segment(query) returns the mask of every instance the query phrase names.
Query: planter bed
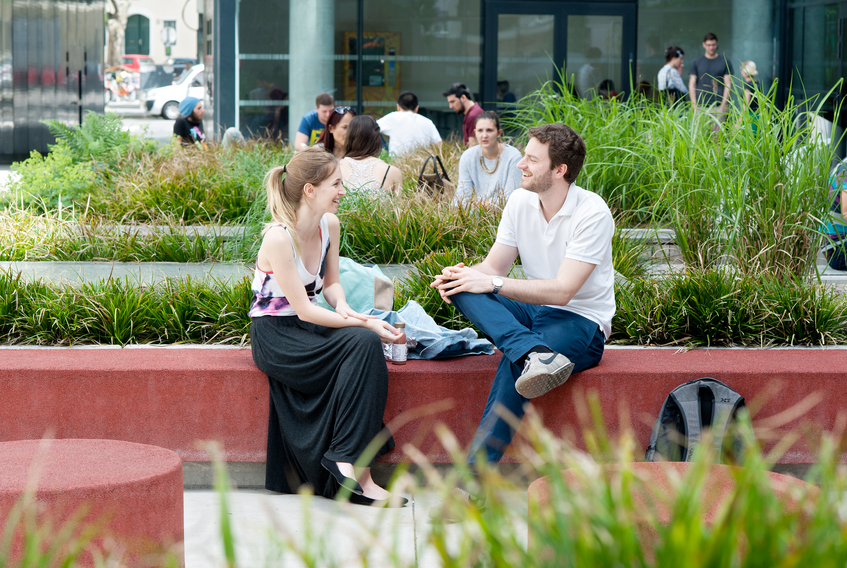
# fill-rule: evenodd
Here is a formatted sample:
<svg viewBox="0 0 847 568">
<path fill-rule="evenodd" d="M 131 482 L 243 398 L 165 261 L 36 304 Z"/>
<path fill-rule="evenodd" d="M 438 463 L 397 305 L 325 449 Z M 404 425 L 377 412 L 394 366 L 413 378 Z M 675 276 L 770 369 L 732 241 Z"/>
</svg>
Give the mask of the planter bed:
<svg viewBox="0 0 847 568">
<path fill-rule="evenodd" d="M 268 401 L 267 378 L 253 365 L 250 349 L 214 348 L 146 347 L 138 348 L 0 348 L 0 392 L 4 392 L 4 404 L 0 406 L 0 442 L 53 436 L 57 438 L 101 438 L 152 444 L 176 451 L 185 462 L 208 462 L 209 458 L 196 441 L 213 439 L 222 441 L 228 462 L 260 463 L 265 460 Z M 847 349 L 699 349 L 687 351 L 658 348 L 609 348 L 600 366 L 576 375 L 565 385 L 535 402 L 546 426 L 555 432 L 580 432 L 574 404 L 584 392 L 595 389 L 600 395 L 606 427 L 613 436 L 622 429 L 621 410 L 627 408 L 639 443 L 646 448 L 652 423 L 667 392 L 682 382 L 708 375 L 723 381 L 741 393 L 750 403 L 767 394 L 770 398 L 753 420 L 760 427 L 815 393 L 821 394 L 819 402 L 802 414 L 787 418 L 784 428 L 810 428 L 815 437 L 804 436 L 779 458 L 779 464 L 811 464 L 817 458 L 807 442 L 835 425 L 847 376 Z M 444 421 L 463 445 L 468 445 L 482 412 L 500 354 L 439 361 L 411 361 L 404 367 L 390 365 L 390 386 L 385 418 L 386 424 L 406 412 L 431 404 L 430 413 L 411 412 L 407 424 L 393 427 L 397 448 L 380 459 L 385 463 L 405 462 L 402 445 L 413 442 L 435 463 L 450 463 L 450 457 L 436 440 L 432 425 Z M 516 455 L 507 453 L 504 463 L 516 463 Z"/>
</svg>

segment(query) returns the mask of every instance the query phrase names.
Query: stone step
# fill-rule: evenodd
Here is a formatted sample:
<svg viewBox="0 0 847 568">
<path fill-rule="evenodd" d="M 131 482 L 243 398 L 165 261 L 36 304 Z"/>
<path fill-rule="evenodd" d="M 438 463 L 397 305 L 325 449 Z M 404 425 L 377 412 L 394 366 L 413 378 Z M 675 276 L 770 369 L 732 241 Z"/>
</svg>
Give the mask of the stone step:
<svg viewBox="0 0 847 568">
<path fill-rule="evenodd" d="M 0 261 L 0 271 L 19 273 L 24 281 L 34 281 L 40 279 L 56 284 L 66 283 L 73 284 L 110 279 L 126 280 L 141 285 L 149 285 L 170 278 L 180 278 L 205 279 L 213 277 L 224 281 L 231 282 L 252 274 L 252 269 L 243 263 L 187 263 L 165 262 L 70 262 L 48 261 Z"/>
<path fill-rule="evenodd" d="M 74 262 L 52 261 L 0 261 L 0 271 L 20 273 L 23 280 L 30 281 L 41 279 L 55 284 L 89 282 L 112 278 L 147 285 L 170 278 L 186 278 L 198 279 L 215 278 L 228 282 L 253 275 L 253 264 L 224 262 L 220 263 L 130 262 Z M 648 273 L 660 275 L 673 271 L 682 271 L 684 267 L 677 252 L 666 251 L 667 259 L 660 253 L 652 252 L 653 263 L 648 266 Z M 836 271 L 826 266 L 825 260 L 819 255 L 816 265 L 823 282 L 834 286 L 843 293 L 847 293 L 847 272 Z M 377 265 L 386 276 L 396 281 L 407 277 L 415 268 L 410 264 Z M 510 275 L 519 279 L 524 276 L 521 266 L 516 265 Z"/>
</svg>

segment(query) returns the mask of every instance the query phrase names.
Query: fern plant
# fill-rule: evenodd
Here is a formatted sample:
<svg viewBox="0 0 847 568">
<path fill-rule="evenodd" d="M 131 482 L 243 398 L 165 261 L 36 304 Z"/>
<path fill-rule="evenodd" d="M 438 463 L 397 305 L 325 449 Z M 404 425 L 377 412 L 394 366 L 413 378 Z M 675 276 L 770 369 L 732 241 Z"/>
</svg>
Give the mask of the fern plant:
<svg viewBox="0 0 847 568">
<path fill-rule="evenodd" d="M 122 157 L 135 150 L 144 150 L 150 143 L 132 135 L 128 132 L 123 130 L 121 118 L 117 115 L 110 113 L 103 115 L 89 111 L 86 115 L 83 124 L 79 126 L 71 126 L 55 120 L 49 120 L 43 121 L 57 140 L 65 143 L 73 156 L 74 162 L 91 161 L 112 165 L 118 162 Z"/>
</svg>

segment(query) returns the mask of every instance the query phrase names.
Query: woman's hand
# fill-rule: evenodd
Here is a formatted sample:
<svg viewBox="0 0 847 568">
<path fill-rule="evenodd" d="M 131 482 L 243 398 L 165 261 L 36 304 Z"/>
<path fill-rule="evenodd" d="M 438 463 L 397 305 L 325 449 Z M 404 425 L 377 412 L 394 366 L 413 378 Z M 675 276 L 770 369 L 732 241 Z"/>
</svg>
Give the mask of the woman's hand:
<svg viewBox="0 0 847 568">
<path fill-rule="evenodd" d="M 357 319 L 362 321 L 366 321 L 370 319 L 374 319 L 376 316 L 370 316 L 361 314 L 351 309 L 347 303 L 344 300 L 337 302 L 335 309 L 336 313 L 346 320 L 346 319 L 350 318 Z"/>
<path fill-rule="evenodd" d="M 393 343 L 397 341 L 401 335 L 399 331 L 385 321 L 373 318 L 365 321 L 365 327 L 375 332 L 383 343 Z"/>
</svg>

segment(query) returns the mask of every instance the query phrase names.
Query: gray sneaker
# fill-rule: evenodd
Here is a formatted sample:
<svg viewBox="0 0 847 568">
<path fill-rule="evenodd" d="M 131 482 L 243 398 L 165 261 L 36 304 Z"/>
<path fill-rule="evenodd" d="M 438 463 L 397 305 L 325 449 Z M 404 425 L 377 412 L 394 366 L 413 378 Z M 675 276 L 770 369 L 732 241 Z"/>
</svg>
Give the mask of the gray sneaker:
<svg viewBox="0 0 847 568">
<path fill-rule="evenodd" d="M 538 397 L 565 383 L 573 370 L 574 364 L 564 355 L 556 352 L 543 354 L 532 352 L 527 356 L 523 372 L 516 382 L 515 386 L 518 393 L 527 398 L 533 398 Z"/>
</svg>

